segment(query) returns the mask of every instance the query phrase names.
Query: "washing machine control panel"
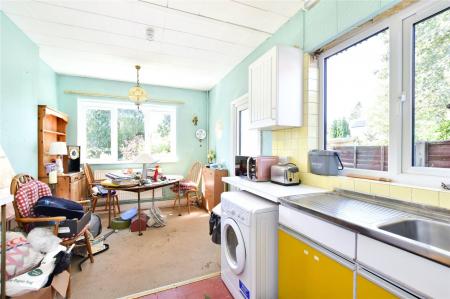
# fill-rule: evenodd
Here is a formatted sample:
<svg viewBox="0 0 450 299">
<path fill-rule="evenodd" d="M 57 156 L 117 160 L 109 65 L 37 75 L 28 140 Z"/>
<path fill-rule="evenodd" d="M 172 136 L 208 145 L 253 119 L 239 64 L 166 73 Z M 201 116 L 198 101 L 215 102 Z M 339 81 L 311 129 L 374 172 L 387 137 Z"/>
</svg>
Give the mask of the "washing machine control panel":
<svg viewBox="0 0 450 299">
<path fill-rule="evenodd" d="M 244 224 L 248 226 L 250 225 L 250 212 L 246 211 L 243 209 L 235 205 L 229 203 L 225 201 L 223 201 L 221 205 L 222 211 L 222 213 L 226 214 L 229 217 Z"/>
</svg>

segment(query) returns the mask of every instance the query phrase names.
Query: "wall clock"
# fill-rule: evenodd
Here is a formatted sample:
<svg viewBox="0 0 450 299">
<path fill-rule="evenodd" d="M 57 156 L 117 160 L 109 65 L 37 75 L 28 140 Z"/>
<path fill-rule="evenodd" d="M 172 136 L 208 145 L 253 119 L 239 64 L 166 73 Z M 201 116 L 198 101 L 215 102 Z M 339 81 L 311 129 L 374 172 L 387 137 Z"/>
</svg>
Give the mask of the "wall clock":
<svg viewBox="0 0 450 299">
<path fill-rule="evenodd" d="M 195 134 L 197 139 L 198 139 L 200 143 L 200 147 L 202 146 L 201 142 L 205 139 L 207 134 L 205 130 L 203 129 L 197 129 Z"/>
</svg>

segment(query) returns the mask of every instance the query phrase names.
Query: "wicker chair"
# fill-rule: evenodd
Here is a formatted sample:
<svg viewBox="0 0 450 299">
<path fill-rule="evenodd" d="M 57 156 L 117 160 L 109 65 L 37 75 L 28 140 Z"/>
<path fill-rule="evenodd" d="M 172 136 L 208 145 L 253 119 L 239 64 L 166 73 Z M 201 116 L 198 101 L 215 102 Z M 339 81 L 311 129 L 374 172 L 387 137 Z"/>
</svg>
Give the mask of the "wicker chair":
<svg viewBox="0 0 450 299">
<path fill-rule="evenodd" d="M 199 196 L 199 188 L 201 179 L 201 175 L 203 164 L 197 161 L 192 166 L 190 170 L 186 179 L 182 180 L 179 185 L 180 191 L 186 197 L 188 213 L 190 213 L 190 203 L 193 202 L 193 199 L 197 200 L 201 200 L 201 196 Z M 176 185 L 170 189 L 176 193 L 176 198 L 173 207 L 175 208 L 177 200 L 181 205 L 181 198 L 178 194 L 178 185 Z"/>
<path fill-rule="evenodd" d="M 92 200 L 92 212 L 95 213 L 95 211 L 97 204 L 99 198 L 105 199 L 105 209 L 106 211 L 109 207 L 110 203 L 107 195 L 100 195 L 96 194 L 93 190 L 93 186 L 94 187 L 101 184 L 101 180 L 95 180 L 94 177 L 91 167 L 86 163 L 84 165 L 84 170 L 88 186 L 88 193 L 90 196 Z M 119 200 L 117 195 L 115 191 L 113 191 L 112 194 L 111 198 L 113 206 L 113 214 L 115 218 L 116 216 L 116 207 L 119 214 L 121 213 L 120 208 Z"/>
<path fill-rule="evenodd" d="M 34 223 L 53 222 L 54 224 L 54 234 L 57 235 L 60 222 L 66 220 L 66 216 L 46 217 L 34 217 L 27 215 L 22 215 L 18 206 L 19 204 L 16 199 L 16 195 L 20 188 L 25 186 L 29 186 L 31 182 L 36 181 L 33 177 L 27 174 L 17 174 L 12 180 L 10 188 L 11 194 L 15 195 L 14 196 L 13 204 L 15 212 L 15 219 L 19 227 L 25 230 L 27 225 Z M 85 242 L 88 253 L 91 263 L 95 262 L 94 261 L 90 242 L 89 241 L 89 236 L 87 232 L 88 224 L 80 231 L 79 234 L 71 238 L 64 238 L 61 243 L 61 245 L 68 247 L 74 243 L 80 238 L 84 237 Z M 42 190 L 33 190 L 33 194 L 37 195 L 43 192 L 50 194 L 50 190 L 48 186 L 43 183 L 38 182 L 41 184 Z M 89 201 L 76 201 L 83 205 L 89 204 Z M 28 202 L 29 206 L 33 207 L 36 202 Z M 30 197 L 26 199 L 31 201 Z"/>
</svg>

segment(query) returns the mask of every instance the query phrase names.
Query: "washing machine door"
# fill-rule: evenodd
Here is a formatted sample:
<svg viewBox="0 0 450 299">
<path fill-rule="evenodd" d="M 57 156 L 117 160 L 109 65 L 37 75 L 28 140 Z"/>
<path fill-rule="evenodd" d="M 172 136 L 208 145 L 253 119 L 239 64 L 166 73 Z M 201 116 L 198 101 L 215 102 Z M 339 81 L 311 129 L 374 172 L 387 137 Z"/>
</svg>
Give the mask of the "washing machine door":
<svg viewBox="0 0 450 299">
<path fill-rule="evenodd" d="M 230 218 L 226 218 L 224 225 L 224 231 L 221 233 L 224 234 L 224 246 L 222 247 L 225 253 L 226 260 L 232 272 L 236 274 L 240 274 L 244 269 L 246 257 L 244 240 L 240 229 L 238 225 L 234 220 Z"/>
</svg>

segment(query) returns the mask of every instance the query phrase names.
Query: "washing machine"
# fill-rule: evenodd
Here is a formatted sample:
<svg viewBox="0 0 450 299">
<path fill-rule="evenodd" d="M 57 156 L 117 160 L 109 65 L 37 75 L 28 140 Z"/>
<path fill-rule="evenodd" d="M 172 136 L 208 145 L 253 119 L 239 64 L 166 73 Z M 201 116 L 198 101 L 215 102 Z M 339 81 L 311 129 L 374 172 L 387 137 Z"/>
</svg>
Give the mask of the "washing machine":
<svg viewBox="0 0 450 299">
<path fill-rule="evenodd" d="M 221 223 L 221 278 L 235 299 L 242 298 L 273 299 L 278 297 L 278 266 L 277 262 L 278 240 L 277 232 L 278 220 L 278 204 L 269 201 L 243 191 L 237 192 L 224 192 L 221 196 L 221 206 L 222 210 Z"/>
</svg>

